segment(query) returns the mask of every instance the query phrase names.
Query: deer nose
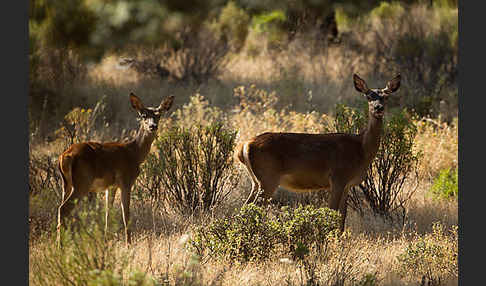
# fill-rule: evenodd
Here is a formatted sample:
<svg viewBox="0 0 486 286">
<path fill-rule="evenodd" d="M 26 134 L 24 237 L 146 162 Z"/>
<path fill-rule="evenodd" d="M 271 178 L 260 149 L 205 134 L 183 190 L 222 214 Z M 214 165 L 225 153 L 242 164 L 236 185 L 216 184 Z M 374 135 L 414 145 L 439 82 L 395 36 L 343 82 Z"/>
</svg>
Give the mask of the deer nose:
<svg viewBox="0 0 486 286">
<path fill-rule="evenodd" d="M 157 130 L 157 125 L 155 124 L 151 124 L 149 127 L 150 131 L 154 131 Z"/>
</svg>

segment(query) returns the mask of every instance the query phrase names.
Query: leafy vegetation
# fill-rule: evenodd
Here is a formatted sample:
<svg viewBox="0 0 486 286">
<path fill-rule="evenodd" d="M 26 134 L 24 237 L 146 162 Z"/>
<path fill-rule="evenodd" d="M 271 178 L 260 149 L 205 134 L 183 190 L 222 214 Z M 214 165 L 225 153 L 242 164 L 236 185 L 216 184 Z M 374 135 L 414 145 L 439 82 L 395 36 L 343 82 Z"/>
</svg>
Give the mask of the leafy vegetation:
<svg viewBox="0 0 486 286">
<path fill-rule="evenodd" d="M 272 218 L 266 210 L 253 204 L 249 204 L 242 207 L 238 213 L 229 218 L 216 220 L 211 224 L 197 228 L 191 242 L 192 246 L 199 255 L 219 256 L 244 262 L 249 261 L 256 261 L 268 259 L 277 253 L 289 254 L 293 256 L 302 256 L 302 252 L 311 247 L 323 245 L 328 235 L 339 228 L 340 215 L 336 212 L 327 208 L 317 209 L 311 205 L 298 207 L 294 209 L 284 208 Z"/>
<path fill-rule="evenodd" d="M 235 144 L 236 132 L 225 128 L 219 123 L 213 123 L 207 126 L 197 125 L 190 128 L 180 127 L 174 127 L 161 133 L 155 144 L 156 152 L 150 154 L 143 165 L 142 174 L 140 178 L 142 186 L 147 186 L 140 191 L 142 195 L 147 194 L 165 202 L 180 213 L 191 213 L 211 210 L 223 202 L 237 183 L 232 161 Z M 147 182 L 154 182 L 148 186 Z"/>
<path fill-rule="evenodd" d="M 452 198 L 457 198 L 458 192 L 458 169 L 453 170 L 449 168 L 441 170 L 437 178 L 435 179 L 431 188 L 431 192 L 437 196 L 443 198 L 447 199 Z"/>
</svg>

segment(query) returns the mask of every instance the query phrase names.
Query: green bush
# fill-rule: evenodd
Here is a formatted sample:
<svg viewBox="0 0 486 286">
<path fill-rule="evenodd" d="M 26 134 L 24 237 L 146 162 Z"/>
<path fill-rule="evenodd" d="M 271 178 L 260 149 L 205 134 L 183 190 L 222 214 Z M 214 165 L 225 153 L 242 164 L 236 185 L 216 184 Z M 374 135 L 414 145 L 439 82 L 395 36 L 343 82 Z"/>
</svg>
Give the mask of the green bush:
<svg viewBox="0 0 486 286">
<path fill-rule="evenodd" d="M 251 26 L 254 31 L 258 34 L 264 34 L 267 43 L 267 47 L 271 50 L 279 50 L 284 48 L 288 41 L 288 37 L 287 33 L 283 27 L 286 17 L 284 12 L 280 10 L 276 10 L 268 12 L 253 16 Z"/>
<path fill-rule="evenodd" d="M 280 228 L 281 241 L 286 249 L 298 249 L 300 244 L 309 248 L 316 245 L 318 246 L 324 243 L 329 233 L 339 228 L 340 216 L 337 212 L 328 208 L 315 208 L 312 204 L 291 209 L 292 208 L 284 207 L 277 217 L 280 225 L 279 230 Z"/>
<path fill-rule="evenodd" d="M 317 209 L 310 205 L 293 209 L 285 208 L 273 217 L 264 209 L 253 204 L 249 204 L 242 207 L 238 213 L 229 218 L 218 219 L 207 225 L 196 228 L 190 244 L 198 255 L 225 257 L 243 262 L 264 260 L 277 253 L 295 256 L 302 256 L 302 252 L 308 252 L 311 247 L 324 243 L 328 234 L 338 229 L 340 217 L 336 211 L 325 208 Z"/>
<path fill-rule="evenodd" d="M 248 34 L 248 28 L 250 21 L 250 17 L 244 10 L 240 8 L 232 1 L 229 1 L 226 5 L 222 10 L 219 16 L 218 22 L 215 23 L 216 29 L 230 41 L 233 51 L 238 52 L 244 46 L 246 38 Z"/>
<path fill-rule="evenodd" d="M 274 245 L 277 232 L 276 226 L 272 224 L 267 212 L 263 209 L 253 204 L 249 204 L 242 207 L 240 212 L 230 218 L 218 219 L 207 225 L 196 228 L 194 236 L 191 240 L 190 243 L 198 255 L 202 255 L 207 251 L 210 256 L 215 256 L 226 257 L 240 261 L 245 261 L 262 260 L 268 258 L 274 250 Z"/>
<path fill-rule="evenodd" d="M 405 10 L 399 2 L 391 2 L 393 3 L 385 2 L 381 2 L 379 6 L 370 11 L 371 16 L 377 17 L 383 19 L 392 19 L 396 18 L 400 16 L 404 13 Z"/>
<path fill-rule="evenodd" d="M 237 183 L 236 172 L 232 161 L 235 142 L 237 132 L 226 128 L 220 123 L 212 123 L 206 126 L 196 125 L 188 128 L 175 126 L 161 133 L 154 144 L 156 151 L 148 156 L 142 168 L 138 187 L 141 187 L 140 195 L 146 194 L 160 198 L 176 211 L 183 214 L 192 213 L 196 211 L 207 211 L 223 202 Z M 148 184 L 143 178 L 149 178 L 153 184 Z"/>
<path fill-rule="evenodd" d="M 440 172 L 436 179 L 435 179 L 431 189 L 431 192 L 435 195 L 442 198 L 450 198 L 457 197 L 458 193 L 458 169 L 452 170 L 451 168 L 447 168 L 440 171 Z"/>
<path fill-rule="evenodd" d="M 180 31 L 175 32 L 175 41 L 174 47 L 168 46 L 166 51 L 160 60 L 160 65 L 169 72 L 172 78 L 185 82 L 192 82 L 198 84 L 207 83 L 208 80 L 216 78 L 221 74 L 228 63 L 228 59 L 227 55 L 230 50 L 230 45 L 224 37 L 218 37 L 217 33 L 207 25 L 196 28 L 181 27 Z"/>
</svg>

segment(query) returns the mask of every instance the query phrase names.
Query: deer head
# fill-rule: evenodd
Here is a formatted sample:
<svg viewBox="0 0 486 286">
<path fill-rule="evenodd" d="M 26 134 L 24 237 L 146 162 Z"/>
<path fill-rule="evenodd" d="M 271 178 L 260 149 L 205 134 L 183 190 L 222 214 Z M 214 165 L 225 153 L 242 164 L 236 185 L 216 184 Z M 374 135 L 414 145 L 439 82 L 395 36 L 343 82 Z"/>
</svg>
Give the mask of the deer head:
<svg viewBox="0 0 486 286">
<path fill-rule="evenodd" d="M 385 108 L 385 104 L 386 100 L 389 95 L 397 90 L 400 86 L 401 75 L 399 74 L 397 75 L 387 83 L 385 88 L 379 89 L 369 89 L 365 81 L 356 74 L 353 75 L 354 85 L 356 90 L 364 94 L 368 101 L 369 110 L 370 114 L 377 118 L 383 118 Z"/>
<path fill-rule="evenodd" d="M 141 125 L 146 131 L 151 132 L 155 132 L 158 128 L 158 123 L 160 119 L 162 112 L 169 110 L 172 105 L 174 100 L 174 96 L 170 96 L 166 98 L 162 101 L 158 107 L 145 107 L 139 98 L 132 92 L 131 92 L 129 97 L 132 107 L 137 111 L 138 115 L 138 119 Z"/>
</svg>

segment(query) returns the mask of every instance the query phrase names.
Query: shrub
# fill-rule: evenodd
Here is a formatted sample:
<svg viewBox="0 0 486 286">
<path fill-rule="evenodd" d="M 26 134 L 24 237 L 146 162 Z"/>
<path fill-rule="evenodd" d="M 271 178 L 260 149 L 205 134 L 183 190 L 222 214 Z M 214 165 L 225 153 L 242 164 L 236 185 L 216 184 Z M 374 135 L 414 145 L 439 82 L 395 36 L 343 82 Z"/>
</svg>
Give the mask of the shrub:
<svg viewBox="0 0 486 286">
<path fill-rule="evenodd" d="M 291 209 L 287 207 L 284 207 L 277 217 L 281 225 L 281 240 L 286 249 L 298 249 L 300 244 L 309 247 L 316 245 L 318 246 L 325 242 L 328 234 L 334 230 L 339 229 L 340 216 L 337 212 L 328 208 L 315 208 L 312 204 Z"/>
<path fill-rule="evenodd" d="M 239 86 L 234 89 L 234 97 L 236 97 L 239 103 L 240 107 L 240 112 L 249 112 L 255 114 L 260 114 L 266 111 L 266 110 L 275 109 L 278 102 L 278 98 L 275 91 L 271 92 L 268 92 L 265 90 L 257 88 L 253 83 L 249 86 Z"/>
<path fill-rule="evenodd" d="M 333 123 L 333 127 L 336 132 L 349 133 L 355 134 L 359 133 L 362 129 L 366 127 L 367 121 L 367 113 L 365 109 L 365 104 L 361 109 L 351 108 L 343 104 L 337 104 L 336 106 L 335 119 Z"/>
<path fill-rule="evenodd" d="M 67 114 L 64 118 L 63 126 L 55 132 L 59 137 L 69 139 L 69 144 L 78 143 L 86 140 L 89 138 L 90 130 L 92 129 L 93 119 L 91 121 L 92 109 L 87 109 L 76 107 Z"/>
<path fill-rule="evenodd" d="M 381 2 L 379 6 L 370 11 L 371 16 L 376 17 L 383 19 L 391 19 L 396 18 L 400 16 L 404 13 L 404 9 L 400 3 L 398 2 L 391 2 L 393 3 L 385 2 Z"/>
<path fill-rule="evenodd" d="M 406 111 L 394 113 L 385 124 L 380 146 L 375 159 L 373 161 L 364 181 L 359 187 L 364 195 L 368 203 L 375 213 L 389 218 L 393 218 L 393 212 L 401 210 L 404 211 L 404 204 L 412 195 L 418 185 L 418 164 L 421 154 L 413 151 L 413 146 L 415 137 L 417 130 L 412 120 L 407 116 Z M 411 185 L 404 188 L 406 181 L 415 182 L 415 186 Z"/>
<path fill-rule="evenodd" d="M 243 46 L 244 46 L 246 38 L 248 34 L 248 27 L 250 22 L 250 18 L 248 14 L 244 10 L 240 8 L 232 1 L 229 1 L 226 5 L 222 10 L 219 16 L 218 22 L 215 25 L 217 30 L 229 40 L 233 50 L 236 52 L 240 51 Z"/>
<path fill-rule="evenodd" d="M 188 28 L 184 28 L 176 33 L 176 40 L 178 44 L 175 47 L 167 46 L 167 51 L 161 59 L 161 68 L 167 69 L 170 74 L 175 78 L 182 81 L 193 81 L 198 84 L 202 84 L 211 78 L 216 78 L 220 73 L 222 69 L 227 63 L 226 56 L 230 49 L 227 41 L 223 39 L 217 39 L 212 31 L 208 27 L 203 27 L 198 30 Z"/>
<path fill-rule="evenodd" d="M 36 195 L 44 191 L 51 191 L 56 193 L 58 198 L 62 197 L 61 196 L 61 186 L 62 182 L 58 172 L 58 162 L 56 157 L 52 157 L 46 154 L 31 151 L 30 149 L 29 156 L 29 194 Z"/>
<path fill-rule="evenodd" d="M 290 210 L 286 207 L 272 218 L 266 210 L 253 204 L 249 204 L 242 207 L 238 213 L 229 218 L 215 220 L 206 226 L 196 227 L 191 243 L 192 248 L 200 255 L 207 254 L 211 256 L 219 256 L 237 260 L 241 262 L 265 260 L 278 252 L 296 257 L 304 257 L 311 247 L 322 244 L 326 239 L 328 234 L 338 229 L 340 217 L 336 211 L 325 208 L 317 209 L 310 205 Z"/>
<path fill-rule="evenodd" d="M 258 34 L 264 34 L 265 36 L 266 44 L 268 49 L 277 51 L 285 48 L 288 42 L 288 37 L 287 33 L 283 27 L 286 19 L 285 13 L 280 10 L 276 10 L 268 12 L 253 16 L 251 25 L 253 30 Z"/>
<path fill-rule="evenodd" d="M 267 212 L 264 209 L 253 204 L 249 204 L 242 207 L 238 213 L 230 218 L 220 219 L 214 221 L 208 225 L 196 228 L 194 236 L 191 240 L 191 245 L 199 255 L 203 255 L 207 250 L 210 256 L 216 256 L 225 257 L 243 262 L 257 260 L 263 260 L 271 256 L 274 250 L 275 239 L 277 236 L 277 230 L 271 222 Z"/>
<path fill-rule="evenodd" d="M 437 177 L 434 181 L 431 190 L 432 193 L 439 197 L 448 199 L 449 198 L 457 197 L 458 193 L 458 169 L 453 170 L 449 168 L 440 171 L 439 175 Z"/>
<path fill-rule="evenodd" d="M 236 135 L 236 131 L 227 129 L 220 123 L 213 123 L 206 126 L 196 125 L 188 128 L 175 126 L 161 133 L 154 144 L 156 151 L 148 156 L 142 167 L 141 178 L 150 178 L 157 189 L 149 190 L 148 195 L 157 196 L 161 198 L 175 210 L 181 213 L 193 213 L 197 211 L 207 211 L 223 202 L 237 183 L 235 170 L 232 161 Z"/>
<path fill-rule="evenodd" d="M 173 112 L 172 118 L 180 127 L 189 128 L 196 124 L 205 125 L 209 125 L 213 122 L 217 122 L 218 121 L 222 122 L 226 121 L 222 110 L 215 106 L 211 105 L 207 99 L 198 93 L 190 97 L 189 103 L 185 104 L 179 109 Z M 164 128 L 170 128 L 168 126 Z"/>
<path fill-rule="evenodd" d="M 413 121 L 405 111 L 400 112 L 395 112 L 386 117 L 384 123 L 380 146 L 375 158 L 372 163 L 363 182 L 351 191 L 348 202 L 353 208 L 362 212 L 363 208 L 362 200 L 364 199 L 373 212 L 388 218 L 393 218 L 395 210 L 404 210 L 404 204 L 416 189 L 403 188 L 406 181 L 413 179 L 418 180 L 417 176 L 418 165 L 420 153 L 414 152 L 413 145 L 417 129 Z M 336 114 L 335 127 L 338 132 L 346 132 L 355 133 L 359 130 L 365 127 L 365 123 L 367 119 L 367 113 L 358 109 L 352 110 L 348 107 L 344 106 L 338 106 Z"/>
<path fill-rule="evenodd" d="M 96 103 L 95 109 L 87 108 L 88 109 L 77 107 L 73 109 L 65 115 L 60 128 L 55 131 L 55 135 L 58 140 L 61 140 L 65 148 L 72 144 L 91 140 L 96 137 L 102 137 L 99 130 L 103 123 L 102 121 L 104 112 L 106 107 L 106 96 Z"/>
<path fill-rule="evenodd" d="M 427 281 L 429 285 L 440 285 L 441 278 L 453 277 L 458 278 L 458 262 L 457 258 L 458 250 L 458 239 L 457 226 L 452 227 L 448 235 L 441 224 L 437 223 L 433 225 L 433 232 L 424 236 L 417 240 L 412 241 L 401 254 L 397 256 L 397 261 L 399 262 L 401 274 L 410 277 L 411 274 L 421 278 L 424 286 Z"/>
</svg>

